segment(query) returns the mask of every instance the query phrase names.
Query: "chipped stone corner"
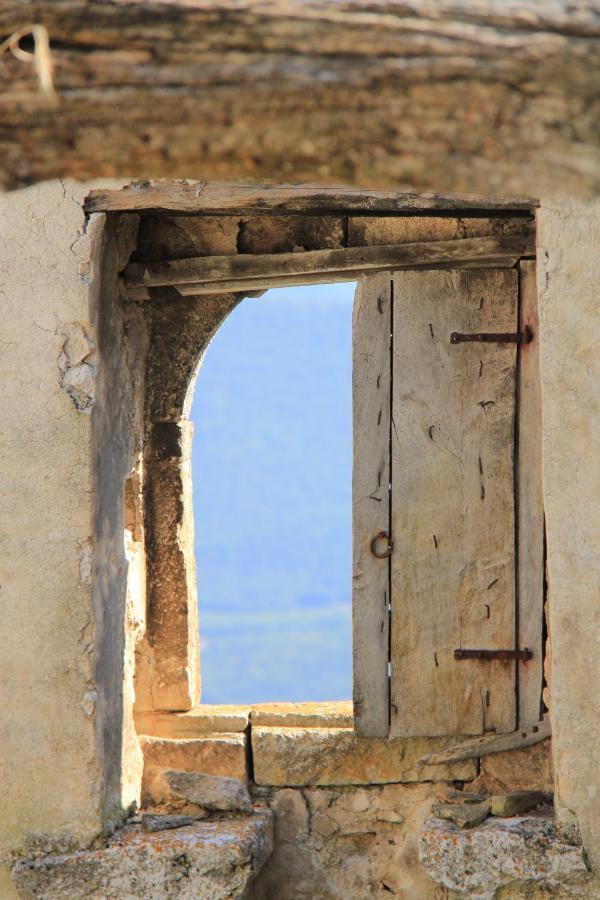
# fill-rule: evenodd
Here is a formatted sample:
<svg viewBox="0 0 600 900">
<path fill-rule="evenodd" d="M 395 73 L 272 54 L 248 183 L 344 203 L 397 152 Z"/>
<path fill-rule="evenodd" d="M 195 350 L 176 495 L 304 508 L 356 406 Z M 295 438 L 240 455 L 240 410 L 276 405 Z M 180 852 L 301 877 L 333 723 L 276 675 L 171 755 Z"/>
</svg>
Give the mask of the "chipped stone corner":
<svg viewBox="0 0 600 900">
<path fill-rule="evenodd" d="M 68 395 L 78 411 L 90 414 L 95 402 L 96 381 L 98 365 L 98 360 L 96 344 L 79 322 L 62 323 L 58 330 L 65 337 L 58 359 L 58 366 L 60 374 L 60 386 Z"/>
</svg>

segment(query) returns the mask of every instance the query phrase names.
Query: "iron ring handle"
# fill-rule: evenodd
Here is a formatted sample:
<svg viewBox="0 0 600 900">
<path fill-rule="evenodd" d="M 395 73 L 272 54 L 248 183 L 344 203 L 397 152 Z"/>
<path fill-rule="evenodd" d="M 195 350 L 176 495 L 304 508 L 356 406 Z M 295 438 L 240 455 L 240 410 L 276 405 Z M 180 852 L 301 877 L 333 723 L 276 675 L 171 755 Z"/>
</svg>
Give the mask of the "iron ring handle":
<svg viewBox="0 0 600 900">
<path fill-rule="evenodd" d="M 373 538 L 370 544 L 371 553 L 378 559 L 384 559 L 391 556 L 393 549 L 393 543 L 387 531 L 379 531 Z M 383 539 L 387 540 L 387 548 L 382 552 L 378 551 L 377 546 L 377 542 Z"/>
</svg>

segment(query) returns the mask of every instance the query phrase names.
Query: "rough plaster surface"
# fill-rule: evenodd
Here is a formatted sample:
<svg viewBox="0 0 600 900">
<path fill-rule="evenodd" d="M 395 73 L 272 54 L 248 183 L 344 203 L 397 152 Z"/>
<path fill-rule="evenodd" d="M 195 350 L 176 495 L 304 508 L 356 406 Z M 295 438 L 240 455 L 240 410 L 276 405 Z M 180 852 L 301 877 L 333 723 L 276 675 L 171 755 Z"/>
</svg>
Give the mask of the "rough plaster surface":
<svg viewBox="0 0 600 900">
<path fill-rule="evenodd" d="M 94 633 L 91 602 L 90 561 L 93 554 L 91 432 L 94 379 L 92 362 L 94 339 L 89 306 L 97 289 L 97 226 L 84 234 L 84 215 L 80 204 L 86 191 L 83 185 L 54 182 L 0 197 L 0 304 L 3 322 L 0 337 L 0 459 L 0 546 L 0 618 L 3 636 L 0 654 L 0 691 L 2 698 L 0 792 L 0 859 L 14 850 L 42 849 L 86 843 L 100 830 L 98 791 L 99 770 L 94 734 L 95 685 L 92 672 Z"/>
<path fill-rule="evenodd" d="M 566 835 L 575 839 L 579 830 L 587 853 L 596 870 L 600 869 L 600 577 L 600 357 L 598 342 L 600 331 L 600 203 L 578 203 L 544 204 L 538 215 L 539 294 L 541 314 L 541 357 L 543 400 L 544 466 L 544 498 L 547 530 L 550 645 L 552 661 L 551 712 L 558 823 Z"/>
</svg>

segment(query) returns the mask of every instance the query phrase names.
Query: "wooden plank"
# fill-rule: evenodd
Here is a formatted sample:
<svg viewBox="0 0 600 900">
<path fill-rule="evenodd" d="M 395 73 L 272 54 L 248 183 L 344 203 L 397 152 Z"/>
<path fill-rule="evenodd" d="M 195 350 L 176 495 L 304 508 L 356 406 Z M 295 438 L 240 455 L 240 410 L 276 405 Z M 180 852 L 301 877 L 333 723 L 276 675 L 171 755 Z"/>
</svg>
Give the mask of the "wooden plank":
<svg viewBox="0 0 600 900">
<path fill-rule="evenodd" d="M 278 215 L 303 213 L 336 214 L 349 212 L 392 213 L 433 210 L 491 210 L 515 212 L 528 212 L 540 205 L 538 200 L 524 197 L 510 198 L 477 196 L 473 194 L 447 194 L 364 190 L 350 187 L 327 187 L 301 184 L 275 185 L 265 184 L 251 185 L 223 182 L 134 182 L 119 190 L 96 189 L 90 192 L 85 202 L 85 212 L 116 211 L 155 212 L 162 210 L 174 213 L 200 213 L 208 215 Z"/>
<path fill-rule="evenodd" d="M 219 293 L 256 291 L 261 292 L 276 287 L 355 281 L 366 273 L 362 270 L 347 270 L 292 275 L 268 276 L 261 277 L 175 285 L 175 288 L 181 296 L 199 296 Z M 383 266 L 381 271 L 399 271 L 425 268 L 429 270 L 441 269 L 446 270 L 450 264 L 454 269 L 505 268 L 513 268 L 520 258 L 516 255 L 499 258 L 456 261 L 452 263 L 430 263 L 423 266 L 415 265 L 406 266 L 394 265 Z M 149 299 L 148 288 L 131 286 L 128 291 L 130 299 Z M 370 269 L 369 274 L 376 274 L 380 269 Z"/>
<path fill-rule="evenodd" d="M 378 558 L 371 552 L 371 543 L 375 535 L 389 529 L 389 480 L 391 283 L 389 273 L 362 277 L 357 288 L 353 314 L 353 575 L 353 691 L 355 732 L 361 736 L 382 737 L 387 735 L 389 724 L 389 558 Z"/>
<path fill-rule="evenodd" d="M 516 344 L 450 343 L 450 332 L 515 332 L 517 327 L 517 273 L 513 270 L 484 270 L 477 272 L 415 272 L 394 274 L 394 320 L 392 466 L 392 512 L 394 551 L 392 558 L 391 735 L 479 734 L 487 730 L 509 732 L 516 726 L 515 663 L 511 661 L 454 660 L 455 648 L 511 649 L 515 639 L 513 452 L 514 433 Z"/>
<path fill-rule="evenodd" d="M 551 736 L 551 724 L 549 718 L 545 717 L 542 721 L 506 734 L 499 734 L 491 733 L 475 737 L 440 752 L 424 755 L 418 762 L 423 765 L 439 765 L 471 759 L 500 752 L 521 749 L 543 741 Z"/>
<path fill-rule="evenodd" d="M 544 522 L 542 476 L 542 418 L 539 343 L 539 326 L 535 261 L 522 261 L 519 268 L 519 304 L 521 329 L 530 328 L 533 335 L 533 341 L 519 346 L 518 423 L 518 448 L 516 473 L 518 498 L 518 546 L 517 583 L 519 616 L 518 631 L 519 647 L 532 649 L 533 658 L 519 667 L 519 721 L 534 722 L 541 718 L 541 694 L 543 686 L 543 658 L 542 647 L 544 604 Z"/>
<path fill-rule="evenodd" d="M 299 275 L 337 271 L 355 270 L 364 271 L 410 265 L 455 264 L 462 260 L 485 260 L 496 259 L 505 255 L 510 258 L 535 252 L 533 236 L 529 235 L 504 235 L 380 246 L 358 247 L 274 254 L 246 254 L 219 256 L 200 256 L 192 258 L 129 264 L 124 272 L 125 282 L 136 286 L 155 287 L 188 283 L 221 281 L 239 278 L 255 278 L 285 275 Z"/>
</svg>

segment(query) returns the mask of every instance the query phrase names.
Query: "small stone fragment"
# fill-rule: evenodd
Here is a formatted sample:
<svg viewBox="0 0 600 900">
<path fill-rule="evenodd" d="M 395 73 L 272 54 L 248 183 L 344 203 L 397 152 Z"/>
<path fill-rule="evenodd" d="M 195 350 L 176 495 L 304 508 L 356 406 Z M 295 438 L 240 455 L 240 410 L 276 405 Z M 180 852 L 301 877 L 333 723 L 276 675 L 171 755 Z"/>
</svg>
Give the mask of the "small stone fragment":
<svg viewBox="0 0 600 900">
<path fill-rule="evenodd" d="M 481 792 L 476 792 L 462 791 L 454 789 L 448 789 L 443 793 L 442 802 L 446 804 L 467 804 L 469 805 L 481 803 L 487 799 L 485 793 Z"/>
<path fill-rule="evenodd" d="M 147 832 L 155 832 L 164 830 L 173 829 L 193 824 L 195 820 L 192 816 L 182 815 L 174 815 L 166 814 L 162 815 L 144 814 L 141 818 L 142 828 Z"/>
<path fill-rule="evenodd" d="M 432 814 L 438 818 L 454 822 L 459 828 L 466 829 L 472 828 L 482 823 L 487 817 L 490 811 L 490 801 L 486 800 L 479 803 L 464 804 L 452 803 L 446 804 L 438 803 L 433 805 L 432 810 Z"/>
<path fill-rule="evenodd" d="M 510 793 L 494 795 L 491 798 L 491 815 L 499 817 L 510 817 L 523 814 L 537 807 L 547 799 L 547 795 L 540 791 L 515 791 Z"/>
<path fill-rule="evenodd" d="M 252 810 L 252 803 L 246 787 L 237 779 L 225 776 L 215 776 L 202 773 L 169 770 L 164 773 L 164 778 L 173 794 L 190 802 L 211 810 L 248 812 Z"/>
</svg>

